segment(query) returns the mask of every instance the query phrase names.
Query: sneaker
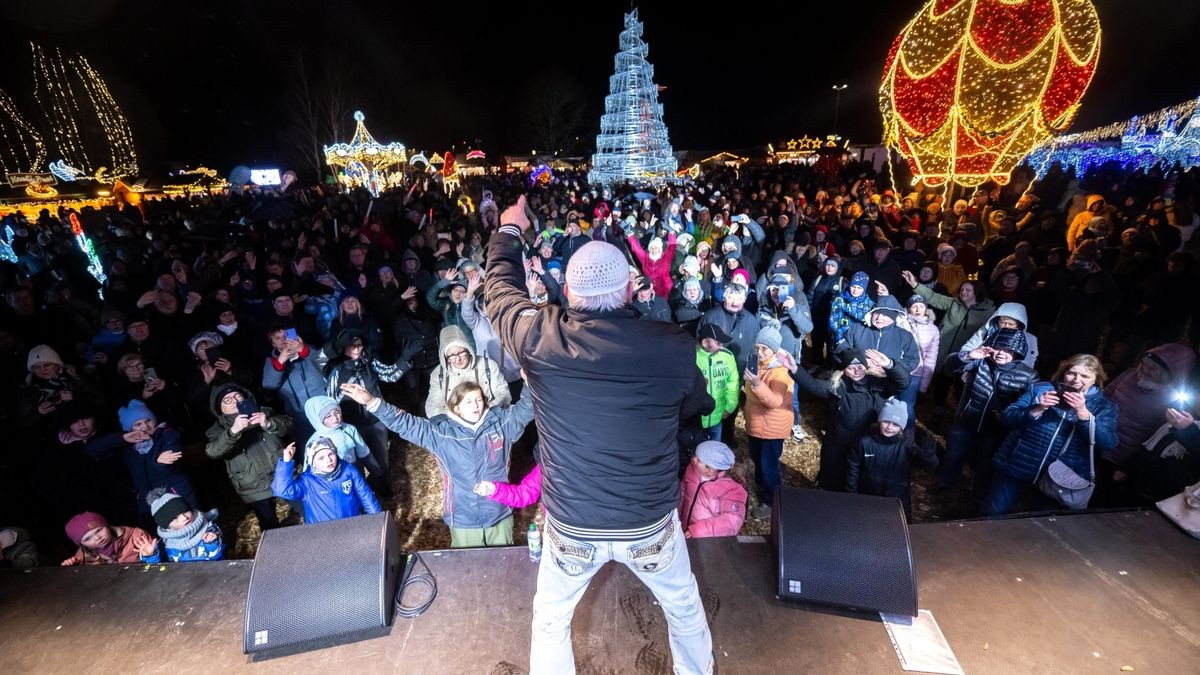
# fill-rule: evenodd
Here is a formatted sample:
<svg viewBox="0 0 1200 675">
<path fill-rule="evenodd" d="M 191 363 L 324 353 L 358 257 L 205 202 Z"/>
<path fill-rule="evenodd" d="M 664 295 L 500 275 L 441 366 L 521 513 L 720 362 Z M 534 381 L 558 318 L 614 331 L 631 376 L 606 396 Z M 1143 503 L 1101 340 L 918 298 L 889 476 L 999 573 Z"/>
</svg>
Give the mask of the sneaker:
<svg viewBox="0 0 1200 675">
<path fill-rule="evenodd" d="M 802 427 L 802 426 L 797 424 L 792 427 L 791 440 L 798 442 L 805 440 L 807 436 Z"/>
<path fill-rule="evenodd" d="M 771 517 L 772 509 L 770 505 L 763 503 L 753 508 L 750 513 L 751 517 L 755 519 L 766 519 Z"/>
</svg>

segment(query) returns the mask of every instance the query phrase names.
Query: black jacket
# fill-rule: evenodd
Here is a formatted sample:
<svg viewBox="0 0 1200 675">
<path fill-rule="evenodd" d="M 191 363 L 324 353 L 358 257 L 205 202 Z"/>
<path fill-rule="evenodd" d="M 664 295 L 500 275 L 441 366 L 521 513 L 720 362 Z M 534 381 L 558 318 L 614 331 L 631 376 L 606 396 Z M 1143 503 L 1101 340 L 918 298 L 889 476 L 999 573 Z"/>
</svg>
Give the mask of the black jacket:
<svg viewBox="0 0 1200 675">
<path fill-rule="evenodd" d="M 963 372 L 966 384 L 957 409 L 955 424 L 968 427 L 977 432 L 987 431 L 1002 432 L 1003 426 L 993 413 L 1002 413 L 1007 406 L 1018 399 L 1032 382 L 1037 381 L 1037 372 L 1020 361 L 1013 361 L 1000 367 L 988 359 L 974 360 L 964 363 L 956 352 L 948 357 L 948 365 L 958 372 Z"/>
<path fill-rule="evenodd" d="M 712 410 L 713 402 L 695 361 L 695 340 L 675 323 L 639 320 L 630 307 L 604 312 L 590 312 L 551 306 L 536 309 L 528 297 L 517 227 L 503 224 L 489 243 L 485 293 L 492 322 L 503 345 L 523 366 L 534 407 L 540 440 L 544 504 L 549 515 L 568 527 L 603 530 L 626 530 L 652 525 L 678 506 L 679 497 L 677 435 L 679 421 Z"/>
<path fill-rule="evenodd" d="M 672 318 L 671 311 L 666 301 L 656 295 L 646 302 L 639 301 L 635 298 L 632 304 L 634 310 L 637 314 L 639 319 L 648 320 L 671 322 Z"/>
<path fill-rule="evenodd" d="M 910 378 L 909 373 L 894 362 L 883 379 L 869 375 L 858 381 L 845 377 L 839 371 L 829 380 L 821 380 L 814 378 L 801 367 L 791 376 L 801 391 L 830 401 L 830 419 L 826 426 L 826 443 L 847 446 L 857 441 L 876 418 L 886 399 L 904 390 L 908 385 Z"/>
<path fill-rule="evenodd" d="M 903 433 L 890 438 L 883 436 L 877 429 L 866 434 L 849 451 L 846 481 L 847 492 L 897 498 L 901 500 L 907 513 L 911 513 L 910 486 L 910 470 L 911 460 L 916 451 L 916 444 L 910 444 Z M 920 457 L 921 463 L 931 468 L 936 468 L 938 461 L 933 446 L 928 446 L 928 455 Z"/>
<path fill-rule="evenodd" d="M 707 311 L 699 321 L 698 329 L 710 323 L 718 325 L 728 334 L 732 337 L 732 342 L 725 346 L 736 356 L 739 372 L 744 371 L 750 358 L 754 352 L 754 344 L 760 325 L 758 318 L 744 308 L 736 314 L 730 313 L 721 306 L 717 306 Z"/>
</svg>

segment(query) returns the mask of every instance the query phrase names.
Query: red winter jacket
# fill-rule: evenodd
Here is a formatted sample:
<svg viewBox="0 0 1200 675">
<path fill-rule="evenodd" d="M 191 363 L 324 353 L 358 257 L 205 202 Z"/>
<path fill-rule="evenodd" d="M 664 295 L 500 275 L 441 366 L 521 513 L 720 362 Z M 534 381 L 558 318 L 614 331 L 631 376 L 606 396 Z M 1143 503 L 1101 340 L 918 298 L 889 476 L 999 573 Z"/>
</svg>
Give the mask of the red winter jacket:
<svg viewBox="0 0 1200 675">
<path fill-rule="evenodd" d="M 645 275 L 650 279 L 656 294 L 660 297 L 665 298 L 669 297 L 673 284 L 671 275 L 676 245 L 676 236 L 674 232 L 670 232 L 661 257 L 657 260 L 651 260 L 648 253 L 634 236 L 627 237 L 631 250 L 637 259 Z"/>
<path fill-rule="evenodd" d="M 716 479 L 706 481 L 690 461 L 682 479 L 679 515 L 685 529 L 694 538 L 703 537 L 736 536 L 744 522 L 747 492 L 741 485 L 721 471 Z"/>
</svg>

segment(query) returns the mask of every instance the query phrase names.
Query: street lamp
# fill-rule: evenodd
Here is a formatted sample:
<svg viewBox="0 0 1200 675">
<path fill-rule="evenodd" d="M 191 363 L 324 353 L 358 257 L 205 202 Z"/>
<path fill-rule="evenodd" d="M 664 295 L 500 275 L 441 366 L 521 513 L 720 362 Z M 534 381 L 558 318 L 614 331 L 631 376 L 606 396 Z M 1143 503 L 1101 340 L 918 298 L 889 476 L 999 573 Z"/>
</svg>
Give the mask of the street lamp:
<svg viewBox="0 0 1200 675">
<path fill-rule="evenodd" d="M 835 91 L 835 109 L 833 125 L 833 132 L 836 137 L 838 128 L 838 119 L 840 103 L 840 99 L 841 93 L 849 86 L 844 83 L 837 85 L 833 85 L 831 90 Z"/>
</svg>

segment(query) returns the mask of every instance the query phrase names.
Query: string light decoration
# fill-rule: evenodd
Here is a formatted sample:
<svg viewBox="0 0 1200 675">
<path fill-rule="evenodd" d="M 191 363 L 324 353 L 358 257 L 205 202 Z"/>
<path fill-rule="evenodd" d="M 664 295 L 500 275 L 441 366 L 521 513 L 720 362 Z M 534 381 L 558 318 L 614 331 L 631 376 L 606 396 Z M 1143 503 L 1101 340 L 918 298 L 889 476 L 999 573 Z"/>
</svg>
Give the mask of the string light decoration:
<svg viewBox="0 0 1200 675">
<path fill-rule="evenodd" d="M 6 224 L 4 228 L 4 237 L 0 239 L 0 260 L 16 263 L 18 259 L 13 249 L 12 244 L 15 234 L 11 226 Z"/>
<path fill-rule="evenodd" d="M 352 114 L 356 122 L 356 128 L 349 143 L 335 143 L 324 147 L 326 162 L 330 167 L 342 169 L 339 180 L 349 187 L 364 187 L 376 197 L 388 183 L 388 171 L 404 164 L 407 160 L 406 148 L 403 144 L 395 142 L 384 144 L 376 142 L 365 126 L 365 116 L 360 110 Z"/>
<path fill-rule="evenodd" d="M 36 172 L 46 157 L 46 148 L 42 138 L 35 128 L 26 121 L 11 98 L 4 90 L 0 89 L 0 128 L 0 171 L 6 176 L 10 173 L 19 173 Z"/>
<path fill-rule="evenodd" d="M 458 165 L 455 157 L 452 152 L 447 151 L 443 157 L 441 173 L 443 189 L 447 194 L 460 187 L 460 179 Z"/>
<path fill-rule="evenodd" d="M 1147 169 L 1161 164 L 1170 167 L 1176 164 L 1186 167 L 1200 165 L 1200 96 L 1198 98 L 1121 122 L 1078 133 L 1057 137 L 1033 150 L 1028 157 L 1028 163 L 1036 169 L 1037 177 L 1041 178 L 1051 166 L 1058 162 L 1064 169 L 1073 169 L 1077 175 L 1084 175 L 1091 169 L 1110 162 L 1118 162 L 1124 170 Z"/>
<path fill-rule="evenodd" d="M 543 164 L 538 166 L 533 169 L 530 175 L 530 182 L 532 186 L 544 186 L 549 184 L 553 177 L 552 170 L 548 165 Z"/>
<path fill-rule="evenodd" d="M 647 61 L 648 45 L 642 40 L 643 26 L 638 17 L 638 10 L 624 15 L 624 29 L 619 36 L 620 49 L 615 57 L 615 73 L 609 77 L 610 92 L 605 99 L 605 108 L 588 178 L 592 184 L 611 185 L 629 180 L 637 184 L 660 184 L 674 179 L 678 164 L 672 153 L 654 78 L 654 67 Z"/>
<path fill-rule="evenodd" d="M 75 212 L 71 212 L 68 219 L 77 244 L 88 259 L 88 272 L 96 279 L 100 286 L 99 291 L 100 299 L 104 300 L 103 291 L 107 278 L 101 261 L 90 238 L 84 233 L 78 216 Z"/>
<path fill-rule="evenodd" d="M 886 145 L 907 159 L 915 181 L 934 186 L 950 183 L 973 187 L 989 180 L 1006 185 L 1011 171 L 1031 149 L 1069 126 L 1095 71 L 1100 51 L 1100 25 L 1092 0 L 929 0 L 897 37 L 888 54 L 879 96 Z"/>
<path fill-rule="evenodd" d="M 65 56 L 57 48 L 50 52 L 31 42 L 33 57 L 34 97 L 43 114 L 54 145 L 69 165 L 89 175 L 96 172 L 91 157 L 100 157 L 113 174 L 119 176 L 137 175 L 138 170 L 137 157 L 129 124 L 101 76 L 82 55 Z"/>
</svg>

